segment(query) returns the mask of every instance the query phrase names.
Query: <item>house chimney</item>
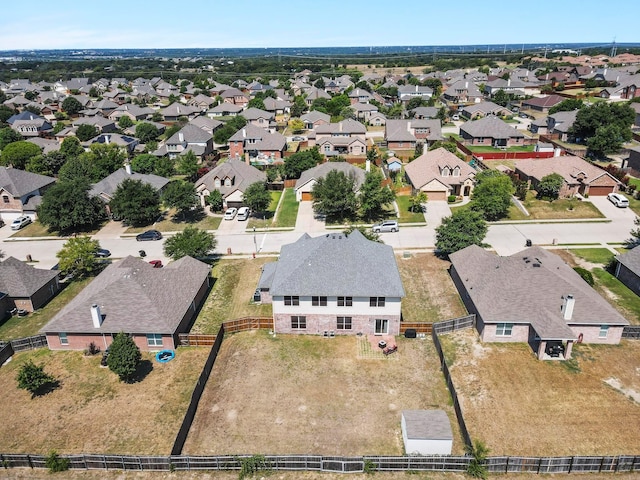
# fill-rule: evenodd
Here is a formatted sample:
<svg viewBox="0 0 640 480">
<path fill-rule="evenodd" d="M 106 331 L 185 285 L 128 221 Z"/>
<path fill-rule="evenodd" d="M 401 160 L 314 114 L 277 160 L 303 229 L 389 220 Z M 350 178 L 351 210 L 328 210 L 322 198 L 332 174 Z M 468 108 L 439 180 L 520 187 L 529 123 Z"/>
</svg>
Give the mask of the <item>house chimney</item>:
<svg viewBox="0 0 640 480">
<path fill-rule="evenodd" d="M 104 140 L 105 145 L 109 145 L 110 141 L 110 135 L 106 135 L 104 136 L 105 142 Z"/>
<path fill-rule="evenodd" d="M 465 83 L 465 89 L 468 89 L 468 86 L 469 82 L 467 80 Z"/>
<path fill-rule="evenodd" d="M 245 155 L 245 163 L 248 165 L 250 165 L 250 161 L 249 152 L 245 152 L 244 157 Z"/>
<path fill-rule="evenodd" d="M 93 304 L 91 307 L 91 314 L 94 328 L 100 328 L 102 323 L 102 317 L 101 313 L 100 308 L 97 304 Z"/>
<path fill-rule="evenodd" d="M 366 172 L 370 172 L 371 164 L 371 162 L 368 158 L 366 161 Z"/>
<path fill-rule="evenodd" d="M 244 127 L 242 130 L 242 137 L 245 138 L 246 138 L 246 130 Z"/>
<path fill-rule="evenodd" d="M 572 317 L 575 304 L 575 300 L 573 296 L 574 295 L 569 294 L 564 297 L 563 307 L 562 308 L 563 314 L 563 318 L 566 320 L 571 320 Z"/>
<path fill-rule="evenodd" d="M 181 131 L 180 133 L 179 131 L 178 136 L 180 142 L 184 142 L 184 135 Z"/>
<path fill-rule="evenodd" d="M 126 164 L 125 162 L 125 170 L 128 175 L 130 175 L 132 174 L 132 170 L 131 165 L 128 161 Z"/>
<path fill-rule="evenodd" d="M 507 81 L 507 86 L 510 86 L 511 82 L 511 81 L 510 77 Z"/>
</svg>

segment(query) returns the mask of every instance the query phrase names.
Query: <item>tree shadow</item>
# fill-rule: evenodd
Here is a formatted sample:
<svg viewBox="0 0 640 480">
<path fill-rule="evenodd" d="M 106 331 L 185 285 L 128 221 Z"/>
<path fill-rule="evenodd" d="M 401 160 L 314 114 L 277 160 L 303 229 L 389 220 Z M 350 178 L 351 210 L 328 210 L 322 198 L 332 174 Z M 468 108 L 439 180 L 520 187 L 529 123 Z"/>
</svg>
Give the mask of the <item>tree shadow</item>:
<svg viewBox="0 0 640 480">
<path fill-rule="evenodd" d="M 61 384 L 60 380 L 55 379 L 55 380 L 48 382 L 44 384 L 35 391 L 32 394 L 31 398 L 42 397 L 54 391 L 59 388 L 60 388 Z"/>
<path fill-rule="evenodd" d="M 199 206 L 199 207 L 193 209 L 186 212 L 177 212 L 171 216 L 171 223 L 196 223 L 201 221 L 205 219 L 207 215 L 203 207 Z"/>
<path fill-rule="evenodd" d="M 128 379 L 127 383 L 131 384 L 136 383 L 142 382 L 153 370 L 153 365 L 152 361 L 144 359 L 140 361 L 133 375 Z"/>
</svg>

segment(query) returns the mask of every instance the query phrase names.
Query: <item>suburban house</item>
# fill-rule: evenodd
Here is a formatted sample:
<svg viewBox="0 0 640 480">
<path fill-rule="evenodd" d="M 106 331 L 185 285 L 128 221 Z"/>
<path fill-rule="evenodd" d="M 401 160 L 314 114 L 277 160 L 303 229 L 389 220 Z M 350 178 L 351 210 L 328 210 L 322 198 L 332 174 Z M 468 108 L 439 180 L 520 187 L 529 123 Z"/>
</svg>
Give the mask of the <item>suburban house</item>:
<svg viewBox="0 0 640 480">
<path fill-rule="evenodd" d="M 318 141 L 324 137 L 361 137 L 364 141 L 366 133 L 366 126 L 359 122 L 353 119 L 346 119 L 341 122 L 318 125 L 315 129 L 315 136 Z"/>
<path fill-rule="evenodd" d="M 49 348 L 53 350 L 84 350 L 92 342 L 104 351 L 111 343 L 114 336 L 120 332 L 128 333 L 140 349 L 146 351 L 174 349 L 178 346 L 178 334 L 188 331 L 209 289 L 210 283 L 210 269 L 209 265 L 187 256 L 158 269 L 142 259 L 130 256 L 110 264 L 88 285 L 39 331 L 46 335 Z"/>
<path fill-rule="evenodd" d="M 297 202 L 313 200 L 312 193 L 313 188 L 319 178 L 323 178 L 331 171 L 337 171 L 354 178 L 357 191 L 364 182 L 365 176 L 365 172 L 363 169 L 346 162 L 326 162 L 304 171 L 296 182 L 294 189 Z"/>
<path fill-rule="evenodd" d="M 153 155 L 167 155 L 172 159 L 191 151 L 200 159 L 212 153 L 214 149 L 213 144 L 213 136 L 205 130 L 195 125 L 188 123 L 180 130 L 173 135 L 165 142 L 164 146 L 160 147 Z"/>
<path fill-rule="evenodd" d="M 627 167 L 640 172 L 640 147 L 631 147 L 629 150 L 629 156 L 624 163 L 622 167 Z"/>
<path fill-rule="evenodd" d="M 60 288 L 58 280 L 59 271 L 53 270 L 38 269 L 13 257 L 9 257 L 0 263 L 0 296 L 7 295 L 9 309 L 16 308 L 32 312 L 42 307 L 59 292 Z M 0 319 L 6 312 L 1 311 Z"/>
<path fill-rule="evenodd" d="M 118 130 L 118 128 L 114 120 L 97 115 L 92 117 L 82 117 L 75 119 L 72 123 L 73 126 L 88 125 L 95 127 L 99 133 L 107 133 L 114 132 Z"/>
<path fill-rule="evenodd" d="M 328 157 L 340 155 L 361 156 L 366 155 L 367 146 L 365 137 L 326 137 L 326 136 L 316 140 L 315 145 L 317 145 L 321 153 Z"/>
<path fill-rule="evenodd" d="M 272 133 L 276 131 L 277 125 L 275 119 L 275 114 L 258 108 L 251 107 L 241 112 L 240 115 L 246 119 L 248 123 L 252 124 L 256 126 L 267 130 Z"/>
<path fill-rule="evenodd" d="M 446 102 L 454 104 L 463 104 L 478 103 L 482 101 L 483 97 L 482 93 L 478 88 L 475 83 L 465 79 L 460 79 L 449 85 L 443 93 L 442 96 Z"/>
<path fill-rule="evenodd" d="M 501 78 L 498 78 L 485 83 L 484 92 L 492 97 L 499 91 L 501 90 L 508 94 L 523 96 L 525 95 L 525 88 L 528 86 L 523 81 L 516 79 L 515 80 L 509 79 L 505 80 Z"/>
<path fill-rule="evenodd" d="M 450 195 L 463 196 L 469 196 L 473 190 L 476 172 L 471 166 L 443 147 L 427 152 L 405 165 L 405 175 L 412 187 L 413 193 L 421 191 L 426 193 L 429 201 L 446 201 Z"/>
<path fill-rule="evenodd" d="M 551 95 L 540 97 L 535 97 L 522 101 L 522 109 L 529 109 L 542 112 L 548 112 L 551 108 L 565 100 L 565 98 L 558 95 Z"/>
<path fill-rule="evenodd" d="M 276 99 L 269 97 L 262 99 L 265 106 L 265 110 L 274 114 L 277 115 L 289 114 L 292 105 L 290 101 L 281 99 Z"/>
<path fill-rule="evenodd" d="M 304 114 L 300 118 L 304 123 L 306 129 L 311 130 L 321 125 L 327 125 L 331 123 L 331 118 L 328 114 L 314 110 Z"/>
<path fill-rule="evenodd" d="M 467 122 L 460 126 L 460 134 L 465 144 L 470 145 L 485 145 L 492 146 L 496 148 L 506 148 L 514 146 L 520 146 L 524 144 L 524 134 L 497 117 L 490 115 L 477 120 Z"/>
<path fill-rule="evenodd" d="M 196 107 L 185 105 L 176 102 L 164 108 L 160 109 L 160 113 L 163 115 L 164 121 L 170 122 L 174 122 L 178 121 L 182 117 L 192 119 L 199 115 L 200 109 Z"/>
<path fill-rule="evenodd" d="M 521 342 L 528 343 L 539 359 L 569 359 L 574 342 L 609 344 L 619 344 L 624 326 L 630 323 L 558 256 L 540 247 L 531 247 L 510 256 L 500 257 L 477 246 L 472 245 L 450 255 L 451 265 L 450 274 L 468 311 L 476 315 L 476 327 L 483 342 Z"/>
<path fill-rule="evenodd" d="M 418 107 L 409 111 L 409 113 L 416 119 L 433 119 L 437 118 L 439 112 L 439 108 L 435 107 Z"/>
<path fill-rule="evenodd" d="M 413 85 L 404 85 L 398 87 L 398 97 L 401 102 L 406 103 L 413 98 L 420 98 L 426 100 L 430 99 L 433 95 L 433 90 L 429 87 L 425 86 Z"/>
<path fill-rule="evenodd" d="M 224 123 L 218 120 L 211 118 L 207 116 L 199 116 L 188 123 L 191 125 L 193 125 L 203 130 L 212 137 L 215 131 L 222 127 Z"/>
<path fill-rule="evenodd" d="M 51 132 L 53 128 L 52 124 L 46 119 L 44 117 L 36 115 L 26 110 L 18 114 L 12 116 L 7 121 L 12 129 L 24 137 L 37 137 Z"/>
<path fill-rule="evenodd" d="M 271 161 L 278 159 L 282 159 L 287 148 L 286 138 L 279 133 L 271 133 L 264 129 L 248 123 L 229 138 L 229 158 L 244 158 L 246 154 L 252 159 Z"/>
<path fill-rule="evenodd" d="M 640 250 L 637 246 L 629 251 L 615 257 L 616 261 L 615 276 L 625 285 L 636 294 L 640 296 Z"/>
<path fill-rule="evenodd" d="M 127 163 L 124 168 L 120 168 L 100 181 L 92 185 L 89 194 L 91 197 L 97 196 L 106 204 L 108 209 L 108 205 L 119 185 L 126 179 L 137 180 L 145 184 L 151 185 L 154 189 L 160 193 L 166 186 L 170 182 L 167 178 L 152 174 L 142 174 L 133 172 L 129 163 Z"/>
<path fill-rule="evenodd" d="M 348 94 L 349 99 L 352 106 L 358 103 L 364 104 L 368 104 L 373 98 L 371 93 L 363 89 L 355 88 Z"/>
<path fill-rule="evenodd" d="M 264 265 L 259 285 L 262 301 L 273 305 L 274 332 L 328 335 L 341 334 L 396 335 L 400 334 L 401 301 L 405 294 L 393 250 L 391 246 L 368 240 L 355 229 L 350 235 L 336 232 L 313 238 L 306 234 L 294 243 L 283 246 L 278 260 Z"/>
<path fill-rule="evenodd" d="M 516 160 L 514 168 L 516 173 L 521 180 L 529 182 L 533 190 L 543 177 L 556 172 L 563 177 L 564 181 L 559 194 L 560 197 L 571 197 L 577 194 L 595 196 L 603 196 L 613 192 L 617 192 L 620 184 L 618 180 L 606 171 L 576 156 L 562 156 L 549 158 Z"/>
<path fill-rule="evenodd" d="M 249 97 L 237 88 L 230 88 L 223 91 L 220 95 L 224 103 L 228 103 L 233 104 L 237 106 L 246 107 L 249 101 Z"/>
<path fill-rule="evenodd" d="M 387 120 L 386 116 L 382 113 L 378 111 L 374 112 L 372 112 L 369 116 L 368 121 L 369 125 L 374 126 L 385 126 L 387 121 Z"/>
<path fill-rule="evenodd" d="M 0 217 L 5 223 L 9 223 L 21 215 L 28 215 L 34 219 L 36 215 L 36 208 L 41 202 L 42 196 L 47 189 L 55 183 L 55 178 L 37 174 L 9 167 L 0 167 Z"/>
<path fill-rule="evenodd" d="M 564 142 L 568 141 L 570 137 L 570 133 L 569 131 L 576 119 L 578 109 L 573 111 L 567 111 L 557 112 L 547 117 L 547 132 L 550 134 L 555 134 L 559 135 L 560 140 Z"/>
<path fill-rule="evenodd" d="M 378 112 L 378 108 L 376 105 L 367 103 L 356 103 L 352 104 L 350 108 L 355 112 L 356 118 L 364 121 L 368 123 L 370 120 L 372 115 Z"/>
<path fill-rule="evenodd" d="M 218 105 L 212 108 L 207 111 L 207 115 L 211 118 L 219 117 L 224 116 L 235 116 L 241 112 L 245 108 L 241 105 L 236 105 L 232 103 L 223 102 Z"/>
<path fill-rule="evenodd" d="M 487 101 L 463 107 L 460 111 L 460 114 L 467 119 L 473 120 L 490 115 L 501 117 L 508 116 L 512 114 L 508 109 L 492 102 Z"/>
<path fill-rule="evenodd" d="M 384 138 L 387 142 L 388 149 L 409 150 L 415 149 L 417 143 L 422 143 L 428 146 L 437 141 L 443 140 L 441 129 L 441 122 L 437 119 L 417 119 L 404 120 L 390 119 L 386 121 Z"/>
<path fill-rule="evenodd" d="M 206 199 L 212 191 L 217 190 L 221 192 L 223 199 L 223 204 L 224 208 L 235 207 L 239 207 L 243 205 L 243 195 L 248 186 L 257 182 L 266 182 L 267 178 L 265 173 L 241 160 L 233 158 L 229 158 L 226 162 L 220 163 L 213 169 L 196 181 L 195 185 L 197 194 L 200 198 L 202 207 L 206 205 Z"/>
<path fill-rule="evenodd" d="M 109 113 L 108 118 L 118 122 L 121 117 L 126 116 L 130 118 L 133 122 L 145 120 L 151 117 L 155 111 L 149 107 L 141 107 L 137 105 L 133 104 L 123 104 Z"/>
<path fill-rule="evenodd" d="M 91 144 L 95 143 L 107 145 L 115 145 L 127 151 L 127 153 L 132 154 L 140 140 L 134 137 L 117 133 L 103 133 L 86 142 L 82 143 L 82 147 L 89 148 Z"/>
</svg>

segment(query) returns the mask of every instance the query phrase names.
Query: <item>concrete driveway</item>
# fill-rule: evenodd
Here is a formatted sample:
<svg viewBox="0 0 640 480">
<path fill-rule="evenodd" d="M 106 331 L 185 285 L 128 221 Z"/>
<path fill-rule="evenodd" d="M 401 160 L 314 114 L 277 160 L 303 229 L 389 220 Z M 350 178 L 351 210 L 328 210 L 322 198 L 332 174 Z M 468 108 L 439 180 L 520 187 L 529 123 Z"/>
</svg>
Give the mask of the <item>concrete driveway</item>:
<svg viewBox="0 0 640 480">
<path fill-rule="evenodd" d="M 295 228 L 295 232 L 305 232 L 309 233 L 316 232 L 323 232 L 326 230 L 324 221 L 315 217 L 313 210 L 313 202 L 309 201 L 300 201 Z"/>
<path fill-rule="evenodd" d="M 619 208 L 609 201 L 606 196 L 591 196 L 587 199 L 583 200 L 592 202 L 608 219 L 615 220 L 629 220 L 633 221 L 635 214 L 630 208 Z"/>
<path fill-rule="evenodd" d="M 451 211 L 449 207 L 448 202 L 444 201 L 429 201 L 426 205 L 426 209 L 425 218 L 428 226 L 434 228 L 438 227 L 441 223 L 443 218 L 451 215 Z"/>
<path fill-rule="evenodd" d="M 237 216 L 231 220 L 227 220 L 223 219 L 220 224 L 217 230 L 218 233 L 226 234 L 227 233 L 240 233 L 244 232 L 247 226 L 247 221 L 238 221 Z"/>
</svg>

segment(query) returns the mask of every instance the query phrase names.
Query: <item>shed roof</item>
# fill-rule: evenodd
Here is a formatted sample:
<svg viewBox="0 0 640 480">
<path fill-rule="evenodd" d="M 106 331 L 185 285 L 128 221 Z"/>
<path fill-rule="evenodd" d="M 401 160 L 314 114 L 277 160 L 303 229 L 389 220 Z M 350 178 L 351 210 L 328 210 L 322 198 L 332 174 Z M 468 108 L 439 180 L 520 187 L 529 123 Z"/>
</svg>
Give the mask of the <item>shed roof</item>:
<svg viewBox="0 0 640 480">
<path fill-rule="evenodd" d="M 408 439 L 427 440 L 453 440 L 453 435 L 449 418 L 443 410 L 403 410 L 402 415 L 405 420 L 406 429 L 405 432 Z"/>
</svg>

